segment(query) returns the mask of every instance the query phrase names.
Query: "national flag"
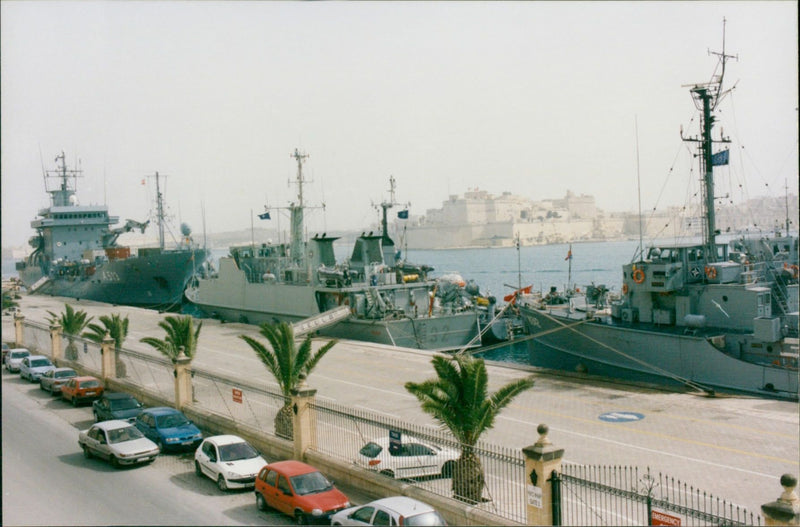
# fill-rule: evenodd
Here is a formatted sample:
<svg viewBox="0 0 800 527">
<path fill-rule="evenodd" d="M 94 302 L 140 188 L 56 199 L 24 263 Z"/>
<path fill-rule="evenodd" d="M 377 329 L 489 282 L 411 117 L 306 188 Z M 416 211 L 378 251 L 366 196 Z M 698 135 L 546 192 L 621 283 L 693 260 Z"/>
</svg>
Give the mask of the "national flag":
<svg viewBox="0 0 800 527">
<path fill-rule="evenodd" d="M 270 220 L 271 218 L 270 214 L 268 211 L 258 215 L 259 219 L 264 220 Z"/>
<path fill-rule="evenodd" d="M 572 255 L 571 248 L 570 248 L 566 257 L 565 258 L 565 262 L 566 260 L 570 260 L 572 259 Z"/>
<path fill-rule="evenodd" d="M 407 210 L 402 210 L 397 213 L 397 217 L 400 219 L 408 219 L 409 215 L 409 211 L 406 209 Z"/>
<path fill-rule="evenodd" d="M 720 166 L 729 164 L 729 150 L 726 149 L 717 153 L 712 155 L 712 166 Z"/>
</svg>

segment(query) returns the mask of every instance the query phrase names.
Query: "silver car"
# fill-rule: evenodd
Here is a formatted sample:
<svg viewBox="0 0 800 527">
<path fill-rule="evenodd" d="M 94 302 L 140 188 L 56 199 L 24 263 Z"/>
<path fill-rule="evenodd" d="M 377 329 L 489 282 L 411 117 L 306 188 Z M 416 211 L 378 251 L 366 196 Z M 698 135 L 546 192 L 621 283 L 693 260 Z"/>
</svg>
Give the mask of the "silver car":
<svg viewBox="0 0 800 527">
<path fill-rule="evenodd" d="M 55 367 L 49 358 L 42 355 L 31 355 L 31 356 L 24 358 L 20 366 L 20 377 L 23 379 L 27 379 L 31 382 L 38 382 L 41 376 L 49 371 L 55 369 Z"/>
<path fill-rule="evenodd" d="M 158 446 L 147 438 L 133 425 L 125 421 L 115 420 L 110 420 L 95 424 L 90 429 L 79 432 L 78 442 L 87 459 L 94 456 L 110 461 L 115 468 L 124 465 L 149 462 L 154 460 L 160 452 Z"/>
<path fill-rule="evenodd" d="M 431 506 L 415 499 L 403 496 L 398 496 L 380 499 L 361 506 L 353 507 L 343 510 L 333 515 L 331 519 L 331 525 L 347 525 L 351 526 L 372 525 L 398 525 L 421 526 L 443 526 L 448 525 L 443 517 Z"/>
<path fill-rule="evenodd" d="M 72 378 L 77 376 L 77 372 L 73 369 L 64 367 L 65 368 L 56 368 L 42 375 L 39 380 L 41 389 L 49 392 L 52 394 L 61 394 L 61 388 Z"/>
<path fill-rule="evenodd" d="M 24 358 L 30 356 L 30 352 L 26 349 L 22 348 L 14 348 L 9 351 L 6 356 L 5 361 L 5 367 L 7 371 L 14 373 L 19 373 L 21 364 Z"/>
</svg>

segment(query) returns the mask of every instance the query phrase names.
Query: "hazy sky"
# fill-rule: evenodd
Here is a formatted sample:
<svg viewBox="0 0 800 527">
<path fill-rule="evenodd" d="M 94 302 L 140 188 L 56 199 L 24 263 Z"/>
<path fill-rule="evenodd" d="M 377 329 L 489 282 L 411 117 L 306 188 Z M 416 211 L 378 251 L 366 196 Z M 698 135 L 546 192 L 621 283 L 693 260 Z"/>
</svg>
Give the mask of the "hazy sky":
<svg viewBox="0 0 800 527">
<path fill-rule="evenodd" d="M 423 214 L 452 195 L 477 187 L 498 194 L 506 190 L 535 200 L 562 197 L 567 190 L 594 195 L 598 206 L 609 211 L 636 210 L 636 122 L 644 209 L 683 203 L 697 188 L 697 175 L 678 130 L 696 131 L 697 115 L 686 85 L 709 80 L 717 62 L 707 51 L 721 51 L 723 18 L 727 19 L 726 52 L 739 56 L 726 69 L 726 86 L 737 84 L 719 124 L 735 142 L 730 167 L 720 172 L 718 191 L 739 200 L 766 195 L 783 196 L 785 183 L 797 195 L 798 97 L 797 2 L 450 3 L 116 2 L 1 2 L 1 6 L 2 144 L 2 246 L 21 245 L 33 234 L 29 224 L 40 207 L 48 206 L 41 173 L 63 149 L 72 165 L 78 158 L 85 174 L 78 187 L 81 204 L 108 203 L 113 215 L 140 220 L 147 218 L 153 191 L 140 181 L 156 171 L 169 175 L 167 196 L 172 214 L 202 231 L 201 206 L 204 202 L 209 233 L 250 227 L 251 210 L 284 205 L 296 195 L 287 182 L 296 172 L 290 154 L 296 147 L 309 153 L 307 201 L 328 206 L 310 215 L 310 230 L 365 229 L 377 216 L 370 204 L 385 197 L 390 175 L 396 176 L 398 200 L 411 202 L 411 214 Z"/>
</svg>

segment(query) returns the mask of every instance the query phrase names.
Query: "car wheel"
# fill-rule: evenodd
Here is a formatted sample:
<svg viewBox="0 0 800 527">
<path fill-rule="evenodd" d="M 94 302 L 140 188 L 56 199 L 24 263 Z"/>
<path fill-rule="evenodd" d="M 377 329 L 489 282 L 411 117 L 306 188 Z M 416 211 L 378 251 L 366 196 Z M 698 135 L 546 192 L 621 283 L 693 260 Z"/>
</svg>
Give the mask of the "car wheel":
<svg viewBox="0 0 800 527">
<path fill-rule="evenodd" d="M 394 472 L 392 470 L 386 469 L 388 470 L 384 470 L 380 471 L 380 474 L 392 478 L 396 477 L 395 476 Z"/>
<path fill-rule="evenodd" d="M 92 455 L 90 451 L 86 445 L 84 444 L 80 446 L 82 446 L 83 454 L 86 459 L 91 459 Z"/>
<path fill-rule="evenodd" d="M 256 492 L 256 501 L 257 509 L 261 511 L 266 511 L 268 507 L 266 502 L 262 494 L 258 492 Z"/>
<path fill-rule="evenodd" d="M 228 490 L 227 482 L 226 481 L 224 477 L 220 474 L 217 479 L 217 485 L 220 490 L 224 492 Z"/>
<path fill-rule="evenodd" d="M 296 525 L 308 525 L 309 523 L 308 519 L 303 511 L 296 511 L 295 514 L 294 520 Z"/>
<path fill-rule="evenodd" d="M 199 462 L 195 460 L 194 464 L 195 468 L 195 474 L 198 476 L 202 477 L 203 475 Z"/>
<path fill-rule="evenodd" d="M 77 398 L 72 396 L 71 403 L 73 407 L 77 407 L 78 405 Z"/>
<path fill-rule="evenodd" d="M 120 468 L 121 464 L 118 458 L 112 454 L 111 457 L 110 462 L 111 460 L 111 465 L 115 468 Z"/>
<path fill-rule="evenodd" d="M 40 381 L 39 386 L 40 390 L 43 390 L 44 392 L 45 389 L 42 383 Z"/>
<path fill-rule="evenodd" d="M 159 448 L 160 452 L 164 453 L 165 451 L 165 447 L 163 442 L 160 438 L 156 443 Z"/>
<path fill-rule="evenodd" d="M 444 478 L 448 478 L 452 477 L 454 465 L 454 463 L 452 460 L 445 462 L 442 468 L 441 472 L 441 476 Z"/>
</svg>

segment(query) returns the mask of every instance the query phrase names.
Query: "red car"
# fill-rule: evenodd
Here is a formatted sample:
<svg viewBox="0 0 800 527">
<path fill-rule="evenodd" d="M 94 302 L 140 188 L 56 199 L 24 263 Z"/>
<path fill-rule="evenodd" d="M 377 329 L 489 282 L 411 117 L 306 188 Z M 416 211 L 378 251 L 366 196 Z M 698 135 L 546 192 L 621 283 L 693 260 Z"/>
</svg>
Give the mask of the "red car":
<svg viewBox="0 0 800 527">
<path fill-rule="evenodd" d="M 100 380 L 94 377 L 88 376 L 72 377 L 62 388 L 61 393 L 63 399 L 71 402 L 74 407 L 85 401 L 89 401 L 97 399 L 103 394 L 104 390 L 103 386 Z"/>
<path fill-rule="evenodd" d="M 256 503 L 259 510 L 265 510 L 270 507 L 293 517 L 298 524 L 319 523 L 329 523 L 331 515 L 351 505 L 348 498 L 314 467 L 298 461 L 289 460 L 270 464 L 262 468 L 255 481 L 255 489 Z"/>
</svg>

